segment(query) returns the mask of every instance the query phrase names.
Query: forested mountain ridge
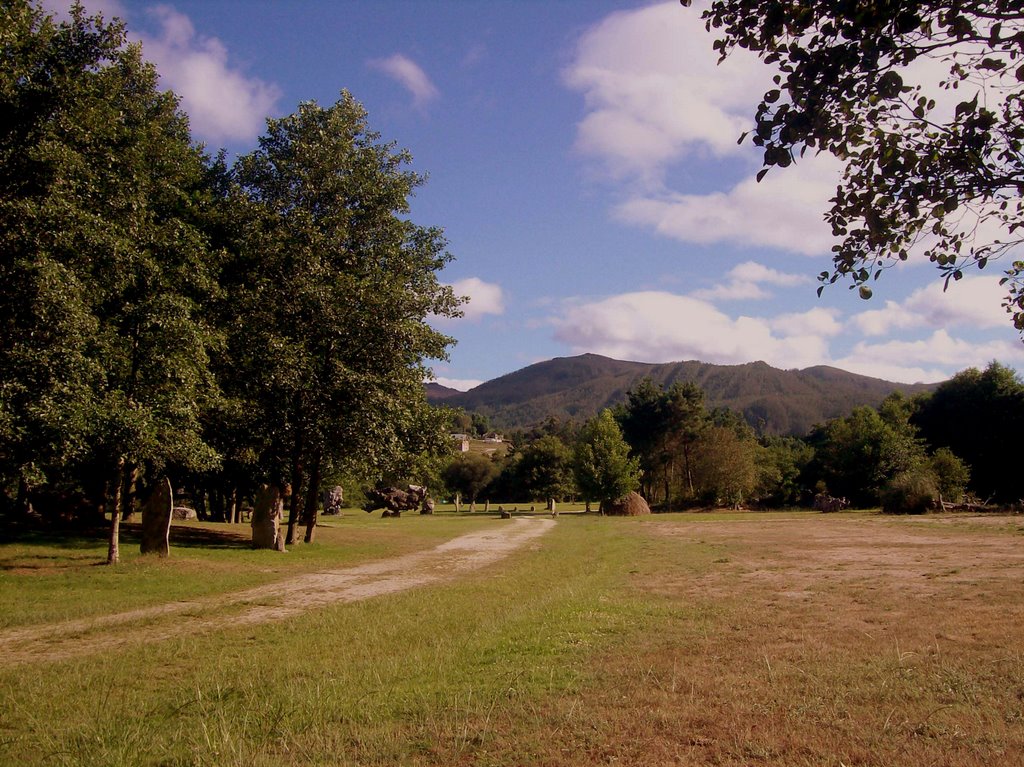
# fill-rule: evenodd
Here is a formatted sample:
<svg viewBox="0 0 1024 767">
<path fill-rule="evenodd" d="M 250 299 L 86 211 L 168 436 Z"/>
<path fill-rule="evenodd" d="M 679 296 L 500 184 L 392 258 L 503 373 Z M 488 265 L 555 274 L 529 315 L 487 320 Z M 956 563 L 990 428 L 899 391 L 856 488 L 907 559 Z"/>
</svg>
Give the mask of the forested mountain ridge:
<svg viewBox="0 0 1024 767">
<path fill-rule="evenodd" d="M 849 413 L 855 406 L 868 405 L 875 407 L 892 391 L 899 390 L 909 395 L 935 389 L 934 385 L 896 383 L 859 375 L 824 365 L 800 370 L 778 370 L 761 361 L 738 365 L 717 365 L 695 361 L 656 364 L 617 360 L 593 354 L 543 361 L 484 383 L 468 391 L 453 394 L 448 390 L 438 397 L 435 387 L 428 388 L 427 397 L 432 401 L 486 415 L 496 429 L 524 428 L 552 416 L 564 419 L 586 419 L 603 409 L 625 401 L 626 393 L 646 377 L 667 388 L 677 381 L 695 383 L 704 390 L 709 407 L 725 406 L 741 413 L 754 428 L 766 434 L 805 434 L 814 424 Z"/>
</svg>

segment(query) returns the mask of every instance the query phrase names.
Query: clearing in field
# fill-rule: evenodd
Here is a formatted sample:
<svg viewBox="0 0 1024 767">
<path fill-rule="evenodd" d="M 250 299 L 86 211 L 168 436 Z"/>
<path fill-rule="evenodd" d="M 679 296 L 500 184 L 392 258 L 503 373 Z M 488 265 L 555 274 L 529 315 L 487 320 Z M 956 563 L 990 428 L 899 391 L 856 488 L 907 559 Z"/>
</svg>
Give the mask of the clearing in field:
<svg viewBox="0 0 1024 767">
<path fill-rule="evenodd" d="M 243 559 L 262 586 L 201 591 L 193 582 L 171 606 L 153 601 L 159 589 L 122 599 L 107 618 L 84 601 L 113 599 L 120 586 L 107 569 L 83 565 L 27 568 L 25 562 L 78 557 L 82 551 L 36 546 L 0 549 L 5 666 L 0 675 L 0 764 L 149 765 L 590 765 L 595 764 L 764 765 L 1024 765 L 1024 518 L 1018 516 L 893 518 L 867 514 L 799 514 L 687 514 L 628 519 L 561 516 L 557 521 L 432 518 L 339 520 L 318 545 L 287 560 L 268 552 L 186 550 L 168 561 L 131 561 L 125 578 L 188 582 L 189 570 L 227 572 L 226 583 L 239 583 L 233 563 Z M 36 617 L 8 599 L 22 585 L 34 596 Z M 51 586 L 66 620 L 56 621 L 42 585 Z"/>
</svg>

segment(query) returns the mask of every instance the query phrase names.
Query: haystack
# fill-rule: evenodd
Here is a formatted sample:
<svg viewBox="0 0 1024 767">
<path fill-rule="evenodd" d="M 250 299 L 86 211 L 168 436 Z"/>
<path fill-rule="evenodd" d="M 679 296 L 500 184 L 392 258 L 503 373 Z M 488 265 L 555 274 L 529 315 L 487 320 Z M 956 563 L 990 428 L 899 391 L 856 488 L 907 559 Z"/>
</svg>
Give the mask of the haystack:
<svg viewBox="0 0 1024 767">
<path fill-rule="evenodd" d="M 615 501 L 606 504 L 604 510 L 605 515 L 618 515 L 633 516 L 645 514 L 650 514 L 651 510 L 646 500 L 636 492 L 630 492 L 629 494 Z"/>
</svg>

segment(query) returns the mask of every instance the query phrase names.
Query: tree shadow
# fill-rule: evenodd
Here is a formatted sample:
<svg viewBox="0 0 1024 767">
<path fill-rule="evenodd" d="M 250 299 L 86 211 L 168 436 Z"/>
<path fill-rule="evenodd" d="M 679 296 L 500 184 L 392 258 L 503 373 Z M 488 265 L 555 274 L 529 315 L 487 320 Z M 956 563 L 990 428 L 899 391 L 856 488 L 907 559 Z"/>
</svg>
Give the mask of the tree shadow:
<svg viewBox="0 0 1024 767">
<path fill-rule="evenodd" d="M 172 525 L 170 532 L 170 545 L 172 549 L 176 547 L 185 548 L 234 549 L 252 549 L 252 544 L 250 537 L 244 534 L 226 530 L 218 530 L 205 527 L 196 527 Z"/>
</svg>

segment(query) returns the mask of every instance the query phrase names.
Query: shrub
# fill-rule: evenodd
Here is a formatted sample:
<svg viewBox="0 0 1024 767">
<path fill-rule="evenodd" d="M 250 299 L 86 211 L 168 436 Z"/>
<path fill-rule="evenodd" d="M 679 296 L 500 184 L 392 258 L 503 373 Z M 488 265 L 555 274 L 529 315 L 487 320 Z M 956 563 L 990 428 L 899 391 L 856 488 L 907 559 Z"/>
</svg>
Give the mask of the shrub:
<svg viewBox="0 0 1024 767">
<path fill-rule="evenodd" d="M 923 514 L 932 509 L 940 496 L 934 474 L 926 470 L 918 469 L 904 472 L 897 475 L 885 486 L 880 494 L 882 509 L 885 513 L 898 514 Z"/>
</svg>

